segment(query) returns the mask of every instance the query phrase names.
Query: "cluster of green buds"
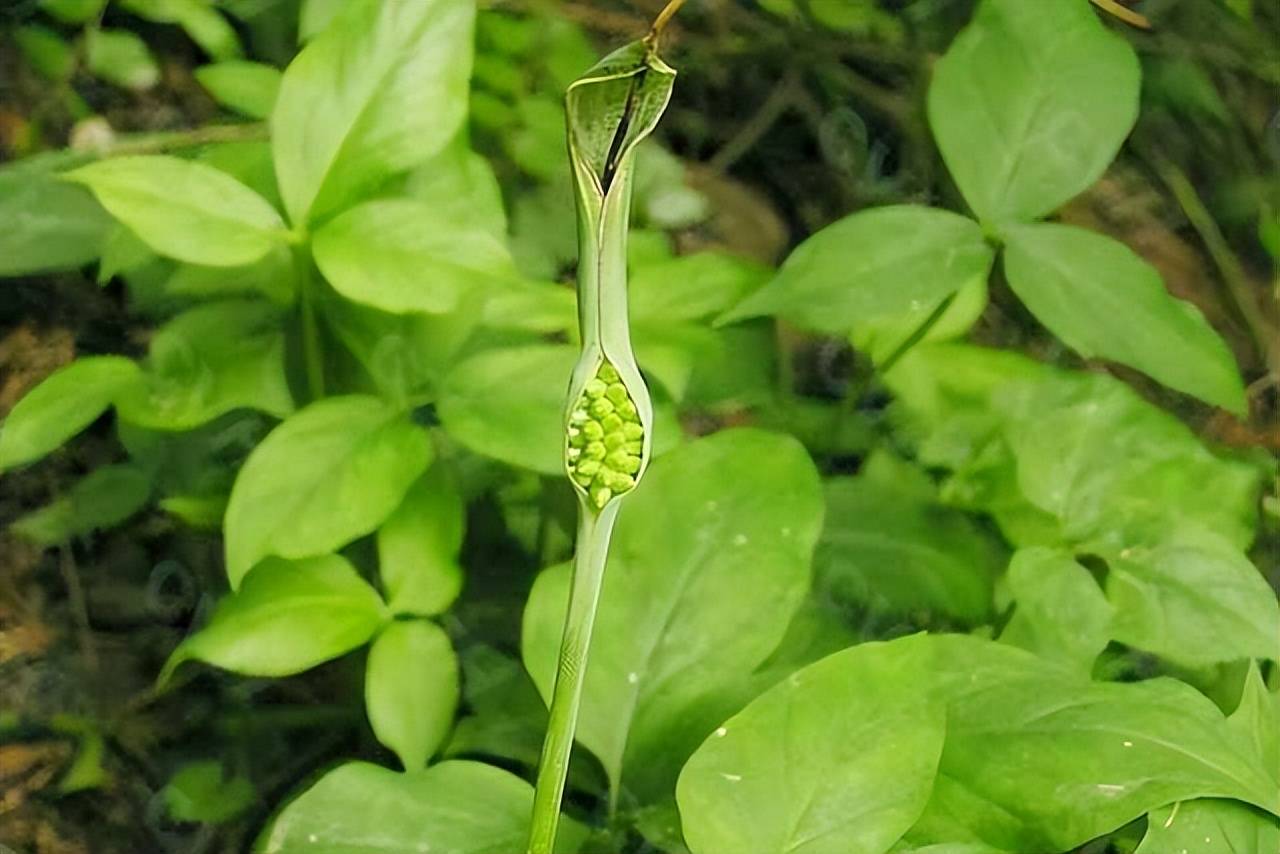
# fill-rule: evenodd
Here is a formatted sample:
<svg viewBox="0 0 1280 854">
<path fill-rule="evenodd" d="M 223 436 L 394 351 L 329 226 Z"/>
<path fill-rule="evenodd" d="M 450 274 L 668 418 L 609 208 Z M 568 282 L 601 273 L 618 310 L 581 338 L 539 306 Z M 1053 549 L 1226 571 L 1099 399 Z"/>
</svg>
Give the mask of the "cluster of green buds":
<svg viewBox="0 0 1280 854">
<path fill-rule="evenodd" d="M 570 477 L 585 491 L 596 508 L 601 509 L 614 497 L 630 491 L 636 484 L 635 475 L 640 471 L 644 432 L 636 406 L 612 364 L 604 362 L 586 386 L 570 413 L 567 434 L 566 460 Z"/>
</svg>

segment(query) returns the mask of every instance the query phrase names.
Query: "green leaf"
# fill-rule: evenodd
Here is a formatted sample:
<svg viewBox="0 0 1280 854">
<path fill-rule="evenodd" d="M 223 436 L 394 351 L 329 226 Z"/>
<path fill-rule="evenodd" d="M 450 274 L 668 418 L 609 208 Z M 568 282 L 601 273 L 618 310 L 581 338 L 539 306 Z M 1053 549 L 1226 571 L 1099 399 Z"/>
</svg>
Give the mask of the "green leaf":
<svg viewBox="0 0 1280 854">
<path fill-rule="evenodd" d="M 1038 218 L 1052 211 L 1093 184 L 1111 162 L 1136 121 L 1139 107 L 1140 68 L 1132 47 L 1100 23 L 1089 4 L 1070 0 L 1042 0 L 1031 5 L 1019 0 L 984 0 L 973 20 L 936 65 L 928 96 L 928 116 L 945 162 L 968 203 L 982 220 L 994 223 Z"/>
<path fill-rule="evenodd" d="M 86 65 L 93 75 L 105 81 L 127 89 L 140 91 L 152 88 L 159 82 L 161 75 L 160 69 L 144 41 L 131 31 L 92 28 L 85 32 Z"/>
<path fill-rule="evenodd" d="M 235 29 L 208 0 L 123 0 L 122 5 L 135 14 L 148 20 L 180 26 L 194 42 L 213 58 L 219 60 L 231 60 L 241 56 L 242 51 Z"/>
<path fill-rule="evenodd" d="M 216 298 L 239 295 L 262 295 L 279 305 L 286 306 L 291 304 L 295 295 L 295 272 L 290 252 L 285 246 L 279 246 L 252 264 L 234 267 L 209 266 L 181 264 L 164 283 L 163 288 L 166 294 L 179 297 Z"/>
<path fill-rule="evenodd" d="M 68 80 L 74 72 L 76 64 L 75 49 L 54 30 L 44 26 L 33 24 L 16 28 L 12 33 L 12 37 L 28 63 L 42 76 L 52 82 L 60 82 Z"/>
<path fill-rule="evenodd" d="M 818 591 L 838 601 L 857 603 L 878 612 L 907 615 L 926 609 L 969 624 L 981 623 L 990 615 L 993 581 L 1004 559 L 998 546 L 964 514 L 941 505 L 928 482 L 921 493 L 903 488 L 905 479 L 922 473 L 882 453 L 872 456 L 858 477 L 832 478 L 826 482 L 827 517 L 815 561 Z"/>
<path fill-rule="evenodd" d="M 430 0 L 390 4 L 369 0 L 356 0 L 343 9 L 336 21 L 313 39 L 286 69 L 272 120 L 272 142 L 282 195 L 292 222 L 299 224 L 339 211 L 394 175 L 422 163 L 444 148 L 459 128 L 466 113 L 475 5 L 469 0 Z"/>
<path fill-rule="evenodd" d="M 295 561 L 269 557 L 245 577 L 240 589 L 220 602 L 208 624 L 182 642 L 171 655 L 160 676 L 160 684 L 166 683 L 182 663 L 195 660 L 248 676 L 276 677 L 296 674 L 355 649 L 370 640 L 389 618 L 378 593 L 360 576 L 346 559 L 335 554 Z"/>
<path fill-rule="evenodd" d="M 57 545 L 99 530 L 112 528 L 128 519 L 145 506 L 151 495 L 151 477 L 134 465 L 120 464 L 98 468 L 72 486 L 68 493 L 46 506 L 30 513 L 13 522 L 11 528 L 18 535 L 46 547 Z"/>
<path fill-rule="evenodd" d="M 506 771 L 476 762 L 447 761 L 422 771 L 400 774 L 367 763 L 350 762 L 330 771 L 285 807 L 253 847 L 256 854 L 291 854 L 302 850 L 314 854 L 407 854 L 411 852 L 449 852 L 453 854 L 510 854 L 524 849 L 533 799 L 532 786 Z M 572 854 L 586 838 L 585 828 L 575 822 L 563 818 L 557 853 Z"/>
<path fill-rule="evenodd" d="M 279 216 L 266 200 L 219 169 L 167 156 L 134 156 L 104 160 L 67 173 L 64 177 L 88 186 L 105 208 L 160 254 L 190 263 L 229 267 L 255 262 L 288 237 Z"/>
<path fill-rule="evenodd" d="M 425 312 L 442 313 L 454 310 L 465 297 L 484 292 L 518 276 L 503 241 L 489 232 L 461 224 L 428 204 L 409 199 L 371 201 L 350 209 L 318 230 L 313 238 L 316 264 L 339 293 L 354 301 L 393 313 Z"/>
<path fill-rule="evenodd" d="M 379 741 L 396 753 L 406 771 L 418 771 L 426 765 L 429 758 L 439 751 L 452 727 L 459 696 L 458 664 L 448 635 L 434 623 L 422 620 L 392 622 L 376 639 L 370 649 L 366 674 L 365 701 L 369 721 Z"/>
<path fill-rule="evenodd" d="M 1006 851 L 1066 851 L 1118 828 L 1149 811 L 1174 801 L 1200 797 L 1236 798 L 1274 811 L 1280 809 L 1280 792 L 1257 756 L 1232 734 L 1215 704 L 1186 684 L 1165 678 L 1126 684 L 1092 682 L 1013 646 L 962 636 L 934 636 L 935 688 L 947 701 L 947 735 L 934 795 L 923 817 L 906 837 L 914 845 L 947 842 L 979 842 Z"/>
<path fill-rule="evenodd" d="M 1153 547 L 1131 546 L 1108 558 L 1107 595 L 1117 612 L 1112 635 L 1119 641 L 1191 668 L 1244 658 L 1280 659 L 1280 604 L 1272 587 L 1239 549 L 1214 534 L 1189 528 Z"/>
<path fill-rule="evenodd" d="M 0 471 L 38 460 L 60 446 L 91 424 L 128 389 L 139 381 L 139 367 L 131 360 L 113 355 L 79 359 L 57 370 L 29 392 L 13 407 L 0 430 Z"/>
<path fill-rule="evenodd" d="M 428 434 L 408 420 L 404 413 L 376 398 L 355 395 L 325 399 L 297 412 L 268 435 L 249 456 L 236 479 L 226 513 L 226 561 L 228 577 L 234 589 L 256 561 L 270 554 L 295 559 L 325 554 L 377 529 L 389 517 L 433 458 Z"/>
<path fill-rule="evenodd" d="M 222 823 L 231 820 L 254 804 L 257 794 L 251 782 L 245 777 L 230 773 L 221 762 L 213 759 L 187 763 L 179 769 L 160 792 L 169 817 L 180 822 Z"/>
<path fill-rule="evenodd" d="M 1152 812 L 1148 817 L 1147 832 L 1135 854 L 1269 854 L 1280 849 L 1280 819 L 1240 803 L 1226 800 L 1203 799 L 1177 803 Z"/>
<path fill-rule="evenodd" d="M 63 23 L 74 25 L 84 24 L 98 17 L 106 4 L 107 0 L 39 0 L 38 4 L 40 9 Z"/>
<path fill-rule="evenodd" d="M 668 798 L 683 762 L 720 722 L 741 706 L 743 684 L 777 646 L 809 587 L 810 559 L 822 522 L 820 483 L 809 457 L 794 439 L 754 430 L 730 430 L 687 444 L 657 459 L 621 514 L 613 540 L 586 678 L 577 739 L 601 759 L 616 793 L 624 790 L 643 804 Z M 527 667 L 544 698 L 550 695 L 569 590 L 570 566 L 564 565 L 543 572 L 534 584 L 524 616 L 522 648 Z"/>
<path fill-rule="evenodd" d="M 938 309 L 942 312 L 916 343 L 957 339 L 965 335 L 978 321 L 988 305 L 988 283 L 985 277 L 972 280 L 955 293 L 949 306 L 942 307 L 943 299 L 931 304 L 923 304 L 916 309 L 897 315 L 861 321 L 855 324 L 849 340 L 855 348 L 868 354 L 875 364 L 881 365 L 909 341 Z"/>
<path fill-rule="evenodd" d="M 97 276 L 98 285 L 107 285 L 113 278 L 138 271 L 155 261 L 157 257 L 148 246 L 135 235 L 131 230 L 118 222 L 104 243 Z"/>
<path fill-rule="evenodd" d="M 462 545 L 465 521 L 465 506 L 453 480 L 444 466 L 438 463 L 430 468 L 409 491 L 400 505 L 378 530 L 377 539 L 380 578 L 389 604 L 395 613 L 430 616 L 445 612 L 457 597 L 463 585 L 463 571 L 458 561 Z"/>
<path fill-rule="evenodd" d="M 1013 557 L 1008 571 L 1008 586 L 1017 607 L 999 639 L 1086 674 L 1091 672 L 1094 662 L 1111 638 L 1112 607 L 1089 572 L 1064 551 L 1040 547 L 1020 549 Z"/>
<path fill-rule="evenodd" d="M 632 315 L 638 323 L 648 320 L 667 322 L 703 320 L 726 310 L 748 292 L 754 290 L 769 278 L 770 269 L 756 262 L 717 251 L 706 251 L 639 266 L 633 273 L 628 284 L 629 307 Z"/>
<path fill-rule="evenodd" d="M 1169 295 L 1157 271 L 1125 246 L 1108 237 L 1065 225 L 1036 224 L 1008 229 L 1004 264 L 1010 287 L 1047 328 L 1085 358 L 1099 356 L 1137 368 L 1163 384 L 1242 415 L 1246 407 L 1243 384 L 1230 350 L 1195 307 Z"/>
<path fill-rule="evenodd" d="M 0 231 L 0 278 L 76 268 L 97 258 L 114 223 L 90 193 L 81 187 L 71 185 L 40 173 L 0 173 L 0 220 L 6 224 Z"/>
<path fill-rule="evenodd" d="M 183 313 L 164 325 L 152 337 L 142 383 L 136 384 L 119 401 L 120 416 L 131 423 L 156 429 L 183 430 L 199 426 L 238 408 L 252 408 L 283 419 L 295 408 L 285 373 L 285 343 L 281 309 L 264 301 L 230 300 L 200 306 Z"/>
<path fill-rule="evenodd" d="M 197 68 L 194 72 L 197 81 L 222 105 L 251 118 L 262 119 L 269 117 L 276 101 L 282 76 L 278 69 L 261 63 L 238 60 L 232 60 Z"/>
<path fill-rule="evenodd" d="M 870 319 L 923 310 L 972 282 L 987 277 L 994 251 L 986 244 L 981 228 L 968 218 L 942 210 L 910 205 L 871 209 L 844 218 L 813 235 L 790 255 L 775 278 L 729 311 L 720 322 L 773 313 L 806 328 L 846 335 L 855 325 Z"/>
<path fill-rule="evenodd" d="M 881 644 L 865 644 L 834 654 L 798 672 L 763 694 L 712 734 L 684 766 L 677 791 L 685 838 L 694 854 L 750 851 L 759 854 L 882 854 L 916 822 L 928 802 L 943 747 L 946 707 L 932 696 L 927 680 L 919 678 L 930 669 L 928 640 L 919 636 Z"/>
<path fill-rule="evenodd" d="M 497 239 L 506 241 L 507 223 L 501 186 L 488 161 L 468 148 L 461 134 L 455 142 L 411 172 L 405 183 L 404 194 L 434 207 L 436 219 L 446 219 L 457 228 L 486 231 Z"/>
<path fill-rule="evenodd" d="M 1257 661 L 1250 663 L 1237 707 L 1228 718 L 1228 726 L 1247 744 L 1251 745 L 1266 767 L 1272 769 L 1272 775 L 1280 784 L 1280 691 L 1270 691 L 1262 677 Z"/>
<path fill-rule="evenodd" d="M 298 38 L 300 43 L 306 43 L 328 27 L 337 16 L 348 0 L 302 0 L 299 18 Z"/>
</svg>

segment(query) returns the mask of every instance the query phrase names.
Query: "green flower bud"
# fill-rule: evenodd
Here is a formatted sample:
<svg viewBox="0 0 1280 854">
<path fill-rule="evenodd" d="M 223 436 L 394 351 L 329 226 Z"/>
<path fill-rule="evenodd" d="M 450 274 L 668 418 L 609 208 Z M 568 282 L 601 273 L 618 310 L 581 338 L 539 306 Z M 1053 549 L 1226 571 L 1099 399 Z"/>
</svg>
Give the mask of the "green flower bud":
<svg viewBox="0 0 1280 854">
<path fill-rule="evenodd" d="M 587 445 L 584 453 L 588 460 L 601 460 L 605 459 L 607 452 L 605 445 L 600 441 L 592 441 Z"/>
<path fill-rule="evenodd" d="M 596 440 L 601 439 L 604 435 L 604 429 L 599 422 L 589 421 L 583 425 L 581 432 L 590 440 Z M 571 439 L 572 437 L 572 427 L 571 429 Z"/>
<path fill-rule="evenodd" d="M 570 414 L 570 424 L 580 426 L 589 420 L 589 416 L 585 409 L 577 408 Z"/>
<path fill-rule="evenodd" d="M 625 444 L 623 447 L 629 454 L 640 455 L 643 450 L 643 445 L 642 441 L 632 441 Z"/>
<path fill-rule="evenodd" d="M 622 403 L 631 400 L 625 387 L 620 383 L 614 383 L 609 385 L 605 393 L 606 398 L 613 402 L 616 405 L 621 405 Z"/>
<path fill-rule="evenodd" d="M 620 431 L 605 434 L 604 441 L 606 449 L 612 451 L 622 447 L 626 440 Z"/>
<path fill-rule="evenodd" d="M 605 462 L 609 468 L 615 471 L 622 471 L 627 464 L 630 456 L 624 449 L 619 449 L 609 452 L 605 458 Z"/>
<path fill-rule="evenodd" d="M 633 402 L 628 399 L 615 408 L 624 420 L 635 422 L 638 421 L 638 411 Z"/>
<path fill-rule="evenodd" d="M 609 501 L 613 496 L 611 489 L 607 487 L 601 486 L 592 490 L 591 495 L 591 499 L 597 508 L 602 509 Z"/>
<path fill-rule="evenodd" d="M 625 461 L 622 465 L 618 466 L 619 470 L 625 473 L 634 475 L 641 469 L 640 457 L 628 455 Z"/>
<path fill-rule="evenodd" d="M 602 419 L 610 414 L 614 412 L 615 406 L 609 399 L 603 397 L 593 401 L 589 407 L 589 411 L 592 416 L 597 419 Z"/>
<path fill-rule="evenodd" d="M 606 383 L 597 378 L 589 381 L 585 387 L 585 394 L 590 398 L 595 399 L 603 397 L 608 387 Z"/>
<path fill-rule="evenodd" d="M 578 475 L 587 477 L 588 481 L 600 471 L 601 467 L 601 462 L 596 459 L 589 458 L 579 461 L 574 470 Z"/>
<path fill-rule="evenodd" d="M 642 439 L 644 433 L 643 428 L 637 423 L 627 423 L 622 426 L 622 432 L 625 438 L 630 441 L 634 441 Z"/>
<path fill-rule="evenodd" d="M 604 417 L 601 422 L 606 434 L 611 434 L 619 431 L 624 427 L 624 423 L 620 416 L 615 412 Z M 643 432 L 641 427 L 641 436 Z"/>
<path fill-rule="evenodd" d="M 618 381 L 620 377 L 616 369 L 610 363 L 606 362 L 602 364 L 597 373 L 597 378 L 606 383 L 614 383 Z"/>
</svg>

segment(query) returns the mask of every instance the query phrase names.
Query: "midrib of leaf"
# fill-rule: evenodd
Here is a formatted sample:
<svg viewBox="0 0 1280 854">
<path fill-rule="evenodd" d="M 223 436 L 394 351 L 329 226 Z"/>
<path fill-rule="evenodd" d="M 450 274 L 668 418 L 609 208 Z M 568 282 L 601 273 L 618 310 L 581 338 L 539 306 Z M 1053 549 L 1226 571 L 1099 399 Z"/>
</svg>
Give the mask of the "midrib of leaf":
<svg viewBox="0 0 1280 854">
<path fill-rule="evenodd" d="M 241 218 L 226 216 L 217 208 L 202 207 L 188 202 L 185 197 L 178 197 L 155 192 L 148 187 L 111 182 L 117 194 L 134 196 L 139 203 L 159 203 L 158 207 L 175 207 L 196 213 L 202 218 L 214 220 L 225 225 L 253 232 L 267 238 L 284 236 L 287 232 L 283 227 L 265 227 Z M 260 199 L 250 188 L 244 187 L 245 191 Z M 264 204 L 270 209 L 270 205 L 263 200 Z"/>
</svg>

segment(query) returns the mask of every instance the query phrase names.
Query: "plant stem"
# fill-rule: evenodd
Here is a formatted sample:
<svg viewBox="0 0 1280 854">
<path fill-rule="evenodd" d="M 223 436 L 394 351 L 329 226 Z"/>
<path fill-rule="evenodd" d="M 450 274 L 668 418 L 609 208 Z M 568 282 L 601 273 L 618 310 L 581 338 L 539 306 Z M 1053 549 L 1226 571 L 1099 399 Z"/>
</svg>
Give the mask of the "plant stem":
<svg viewBox="0 0 1280 854">
<path fill-rule="evenodd" d="M 303 353 L 308 394 L 311 401 L 322 399 L 325 393 L 325 384 L 320 333 L 315 304 L 317 282 L 314 274 L 313 261 L 306 240 L 299 242 L 293 249 L 294 266 L 297 280 L 302 325 Z"/>
<path fill-rule="evenodd" d="M 528 854 L 552 854 L 560 813 L 560 805 L 566 780 L 588 662 L 588 652 L 603 580 L 609 544 L 620 502 L 611 502 L 598 513 L 584 501 L 580 504 L 579 526 L 570 597 L 550 709 L 550 718 L 539 765 L 528 849 Z"/>
</svg>

